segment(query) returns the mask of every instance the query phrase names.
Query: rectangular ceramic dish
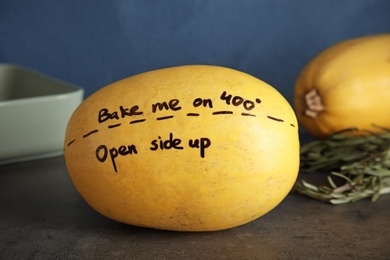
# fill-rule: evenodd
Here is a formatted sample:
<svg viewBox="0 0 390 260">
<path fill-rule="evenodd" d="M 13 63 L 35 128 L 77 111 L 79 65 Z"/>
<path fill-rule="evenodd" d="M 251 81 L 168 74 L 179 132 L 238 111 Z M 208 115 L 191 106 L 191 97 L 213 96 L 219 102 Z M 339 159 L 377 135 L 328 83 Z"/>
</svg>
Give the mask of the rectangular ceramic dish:
<svg viewBox="0 0 390 260">
<path fill-rule="evenodd" d="M 76 86 L 47 76 L 22 67 L 8 64 L 0 64 L 0 164 L 16 162 L 62 155 L 63 151 L 63 145 L 66 126 L 71 115 L 78 105 L 82 102 L 84 93 L 83 89 Z"/>
</svg>

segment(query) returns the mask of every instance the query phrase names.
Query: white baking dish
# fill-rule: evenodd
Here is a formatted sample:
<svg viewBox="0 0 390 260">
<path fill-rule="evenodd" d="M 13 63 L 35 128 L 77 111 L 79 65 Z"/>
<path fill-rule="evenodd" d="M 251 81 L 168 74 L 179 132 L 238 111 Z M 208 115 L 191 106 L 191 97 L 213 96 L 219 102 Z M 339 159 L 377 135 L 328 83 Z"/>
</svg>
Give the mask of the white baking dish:
<svg viewBox="0 0 390 260">
<path fill-rule="evenodd" d="M 47 76 L 19 66 L 7 64 L 0 64 L 0 164 L 16 162 L 49 157 L 62 155 L 63 151 L 63 144 L 66 126 L 69 119 L 72 113 L 78 105 L 82 102 L 84 93 L 83 89 L 74 85 Z"/>
</svg>

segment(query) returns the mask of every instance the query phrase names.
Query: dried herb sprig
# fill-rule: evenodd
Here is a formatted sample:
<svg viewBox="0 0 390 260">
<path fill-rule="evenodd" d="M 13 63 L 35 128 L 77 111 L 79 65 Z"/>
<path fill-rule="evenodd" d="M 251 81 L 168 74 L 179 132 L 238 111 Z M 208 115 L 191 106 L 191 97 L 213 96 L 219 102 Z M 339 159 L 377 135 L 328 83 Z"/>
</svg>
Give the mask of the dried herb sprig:
<svg viewBox="0 0 390 260">
<path fill-rule="evenodd" d="M 314 141 L 301 147 L 301 172 L 331 172 L 327 177 L 328 185 L 323 185 L 317 186 L 303 180 L 296 183 L 296 190 L 300 193 L 315 199 L 335 204 L 341 204 L 355 201 L 366 198 L 370 198 L 374 202 L 382 195 L 390 193 L 390 129 L 382 128 L 383 132 L 379 134 L 370 134 L 361 136 L 353 135 L 346 135 L 345 132 L 359 131 L 356 129 L 348 129 L 333 135 L 327 139 L 323 140 Z"/>
</svg>

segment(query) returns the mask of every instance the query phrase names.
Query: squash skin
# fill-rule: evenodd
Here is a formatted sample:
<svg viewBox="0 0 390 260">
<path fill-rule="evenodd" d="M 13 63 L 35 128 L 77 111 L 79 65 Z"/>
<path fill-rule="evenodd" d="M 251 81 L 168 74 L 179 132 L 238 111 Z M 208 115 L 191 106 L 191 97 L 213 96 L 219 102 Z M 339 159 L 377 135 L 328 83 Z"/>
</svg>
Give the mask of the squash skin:
<svg viewBox="0 0 390 260">
<path fill-rule="evenodd" d="M 378 133 L 382 130 L 376 126 L 390 128 L 390 34 L 378 34 L 347 40 L 336 44 L 326 49 L 309 62 L 303 69 L 297 79 L 294 92 L 294 105 L 299 122 L 309 133 L 318 138 L 325 138 L 336 132 L 350 128 L 355 128 L 362 130 L 356 134 Z M 313 114 L 307 113 L 310 109 L 304 96 L 315 89 L 323 106 Z"/>
<path fill-rule="evenodd" d="M 271 86 L 247 74 L 223 67 L 194 65 L 157 70 L 137 75 L 114 83 L 101 89 L 89 97 L 76 109 L 68 123 L 64 145 L 65 160 L 72 181 L 79 193 L 91 207 L 105 216 L 120 222 L 138 226 L 167 230 L 184 231 L 212 231 L 230 228 L 245 224 L 267 213 L 282 201 L 294 185 L 299 169 L 299 141 L 297 121 L 294 111 L 285 99 Z M 100 163 L 96 157 L 95 149 L 104 143 L 108 148 L 130 143 L 137 145 L 138 154 L 128 155 L 116 158 L 117 173 L 109 160 Z M 144 114 L 97 124 L 97 113 L 103 108 L 113 111 L 119 105 L 136 105 Z M 257 116 L 241 116 L 242 107 L 229 105 L 219 97 L 223 91 L 253 100 L 262 99 L 250 113 Z M 182 140 L 183 149 L 152 150 L 151 139 L 167 139 L 170 133 Z M 169 100 L 173 98 L 179 99 L 181 110 L 152 113 L 149 108 L 152 103 Z M 199 154 L 199 149 L 188 148 L 188 139 L 208 137 L 212 142 L 203 159 Z M 212 98 L 214 105 L 212 109 L 204 106 L 194 108 L 193 101 L 197 97 Z M 231 115 L 214 115 L 210 113 L 227 109 L 233 111 Z M 156 116 L 175 115 L 171 119 L 156 121 Z M 131 124 L 127 121 L 146 118 L 143 123 Z M 199 112 L 199 117 L 187 117 L 188 112 Z M 123 125 L 110 129 L 106 127 L 118 123 Z M 283 123 L 274 119 L 283 119 Z"/>
</svg>

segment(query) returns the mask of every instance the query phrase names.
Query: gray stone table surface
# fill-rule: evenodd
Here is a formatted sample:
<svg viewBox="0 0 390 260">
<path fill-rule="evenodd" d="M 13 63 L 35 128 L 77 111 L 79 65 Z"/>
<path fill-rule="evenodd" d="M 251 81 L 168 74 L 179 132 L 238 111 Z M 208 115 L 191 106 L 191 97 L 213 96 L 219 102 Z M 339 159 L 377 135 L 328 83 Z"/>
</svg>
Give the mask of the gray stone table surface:
<svg viewBox="0 0 390 260">
<path fill-rule="evenodd" d="M 222 231 L 192 233 L 165 231 L 136 227 L 116 222 L 102 216 L 89 207 L 77 193 L 68 175 L 63 156 L 58 157 L 0 166 L 0 259 L 225 259 L 390 259 L 390 196 L 383 196 L 375 203 L 365 200 L 349 204 L 335 206 L 304 197 L 292 191 L 275 209 L 254 221 L 242 226 Z M 306 176 L 300 174 L 299 178 L 309 178 L 313 181 L 325 181 L 325 175 L 317 174 Z"/>
</svg>

